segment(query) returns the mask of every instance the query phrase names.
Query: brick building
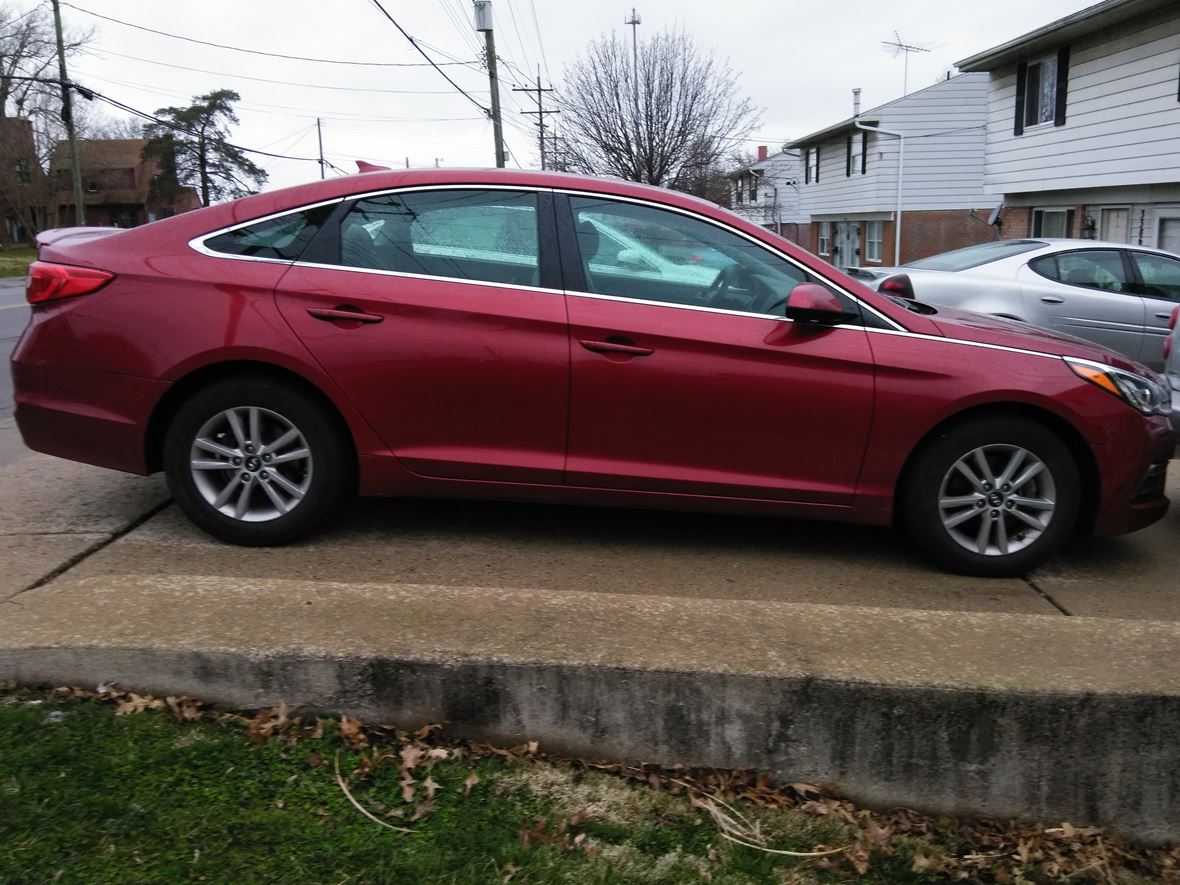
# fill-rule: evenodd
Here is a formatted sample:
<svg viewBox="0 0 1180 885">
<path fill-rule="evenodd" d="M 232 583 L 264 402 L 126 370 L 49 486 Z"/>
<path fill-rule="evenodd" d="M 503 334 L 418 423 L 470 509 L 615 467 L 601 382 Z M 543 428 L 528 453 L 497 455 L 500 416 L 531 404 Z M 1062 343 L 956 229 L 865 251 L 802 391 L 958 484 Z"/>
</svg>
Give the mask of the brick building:
<svg viewBox="0 0 1180 885">
<path fill-rule="evenodd" d="M 195 189 L 186 186 L 170 196 L 158 196 L 152 185 L 161 171 L 155 159 L 144 160 L 142 154 L 146 139 L 83 139 L 78 142 L 83 184 L 86 226 L 132 227 L 199 207 L 200 202 Z M 74 224 L 75 212 L 68 141 L 56 144 L 50 168 L 59 223 L 69 225 Z"/>
<path fill-rule="evenodd" d="M 33 233 L 44 226 L 47 193 L 46 180 L 37 158 L 31 121 L 21 117 L 1 117 L 0 122 L 0 244 L 7 245 L 32 242 Z"/>
</svg>

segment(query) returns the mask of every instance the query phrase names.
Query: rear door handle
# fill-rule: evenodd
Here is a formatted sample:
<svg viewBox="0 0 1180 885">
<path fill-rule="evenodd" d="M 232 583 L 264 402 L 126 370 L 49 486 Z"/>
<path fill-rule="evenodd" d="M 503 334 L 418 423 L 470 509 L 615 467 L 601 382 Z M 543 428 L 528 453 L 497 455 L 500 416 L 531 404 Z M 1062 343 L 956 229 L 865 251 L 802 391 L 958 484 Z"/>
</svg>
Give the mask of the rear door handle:
<svg viewBox="0 0 1180 885">
<path fill-rule="evenodd" d="M 1064 298 L 1056 296 L 1044 296 L 1040 299 L 1043 303 L 1050 304 L 1059 304 L 1064 303 Z"/>
<path fill-rule="evenodd" d="M 324 308 L 312 307 L 307 309 L 309 315 L 316 319 L 331 322 L 338 322 L 343 321 L 373 324 L 383 322 L 384 316 L 366 313 L 356 309 L 338 308 Z"/>
<path fill-rule="evenodd" d="M 650 355 L 654 352 L 652 348 L 639 347 L 628 343 L 613 341 L 581 340 L 580 345 L 592 352 L 608 354 L 620 354 L 634 356 L 645 356 Z"/>
<path fill-rule="evenodd" d="M 1166 312 L 1160 313 L 1158 312 L 1153 315 L 1157 318 L 1167 320 L 1171 319 L 1171 312 Z"/>
</svg>

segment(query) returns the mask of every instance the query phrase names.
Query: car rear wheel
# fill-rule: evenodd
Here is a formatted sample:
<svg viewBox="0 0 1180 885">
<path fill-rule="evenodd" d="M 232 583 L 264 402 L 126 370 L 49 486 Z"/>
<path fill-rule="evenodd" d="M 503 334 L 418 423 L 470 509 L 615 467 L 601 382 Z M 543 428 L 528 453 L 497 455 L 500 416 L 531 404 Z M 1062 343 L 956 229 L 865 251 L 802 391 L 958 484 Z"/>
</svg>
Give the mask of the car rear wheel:
<svg viewBox="0 0 1180 885">
<path fill-rule="evenodd" d="M 1074 531 L 1080 508 L 1079 473 L 1068 447 L 1050 430 L 1033 421 L 1012 415 L 973 420 L 950 428 L 931 441 L 918 454 L 903 491 L 903 516 L 911 536 L 922 551 L 945 567 L 964 574 L 999 577 L 1025 574 L 1054 554 Z"/>
<path fill-rule="evenodd" d="M 222 540 L 246 546 L 268 546 L 286 544 L 318 528 L 349 493 L 351 472 L 344 437 L 321 405 L 289 384 L 265 378 L 225 379 L 197 392 L 179 408 L 166 434 L 163 460 L 170 490 L 181 509 L 199 528 Z"/>
</svg>

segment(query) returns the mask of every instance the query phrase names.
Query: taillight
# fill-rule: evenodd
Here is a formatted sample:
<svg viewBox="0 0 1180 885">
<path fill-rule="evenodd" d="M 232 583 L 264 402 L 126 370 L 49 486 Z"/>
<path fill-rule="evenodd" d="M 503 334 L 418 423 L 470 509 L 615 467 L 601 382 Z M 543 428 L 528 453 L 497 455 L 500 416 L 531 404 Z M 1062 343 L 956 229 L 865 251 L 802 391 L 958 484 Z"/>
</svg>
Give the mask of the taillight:
<svg viewBox="0 0 1180 885">
<path fill-rule="evenodd" d="M 1174 330 L 1177 325 L 1178 319 L 1180 319 L 1180 305 L 1176 305 L 1171 313 L 1168 325 L 1169 330 Z"/>
<path fill-rule="evenodd" d="M 902 298 L 911 299 L 915 298 L 911 280 L 907 274 L 898 274 L 887 278 L 880 283 L 878 290 L 880 292 Z"/>
<path fill-rule="evenodd" d="M 98 269 L 36 261 L 29 266 L 29 276 L 26 297 L 29 304 L 39 304 L 55 300 L 90 294 L 99 290 L 114 278 L 114 274 Z"/>
</svg>

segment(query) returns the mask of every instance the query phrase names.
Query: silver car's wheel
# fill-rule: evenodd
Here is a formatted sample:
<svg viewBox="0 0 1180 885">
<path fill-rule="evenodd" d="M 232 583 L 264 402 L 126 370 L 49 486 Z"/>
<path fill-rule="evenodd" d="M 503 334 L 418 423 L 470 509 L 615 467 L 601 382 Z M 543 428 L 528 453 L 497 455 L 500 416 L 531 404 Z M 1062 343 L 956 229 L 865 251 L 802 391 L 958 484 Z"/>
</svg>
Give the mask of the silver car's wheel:
<svg viewBox="0 0 1180 885">
<path fill-rule="evenodd" d="M 1056 512 L 1057 492 L 1054 476 L 1045 463 L 1029 450 L 1017 445 L 997 444 L 977 448 L 955 461 L 943 478 L 939 492 L 939 510 L 943 527 L 955 542 L 972 553 L 989 556 L 1005 556 L 1019 551 L 1036 542 L 1048 528 Z"/>
<path fill-rule="evenodd" d="M 312 483 L 314 470 L 312 453 L 302 432 L 287 418 L 276 412 L 255 406 L 228 408 L 210 418 L 197 432 L 190 450 L 190 469 L 194 486 L 208 504 L 223 515 L 243 522 L 266 522 L 290 513 L 302 503 Z"/>
<path fill-rule="evenodd" d="M 1027 573 L 1058 551 L 1077 525 L 1082 503 L 1082 481 L 1075 456 L 1054 430 L 1025 416 L 993 413 L 963 419 L 935 432 L 913 454 L 900 489 L 899 516 L 923 553 L 956 572 L 985 576 L 1013 576 Z"/>
</svg>

